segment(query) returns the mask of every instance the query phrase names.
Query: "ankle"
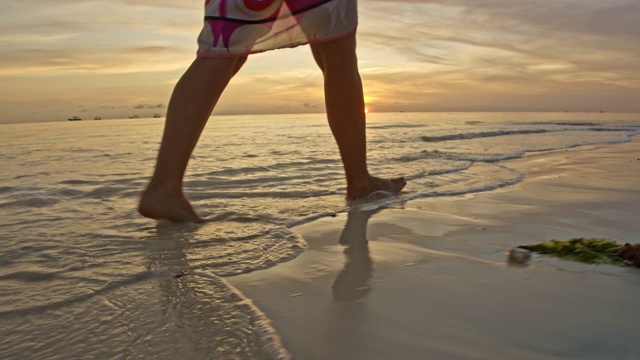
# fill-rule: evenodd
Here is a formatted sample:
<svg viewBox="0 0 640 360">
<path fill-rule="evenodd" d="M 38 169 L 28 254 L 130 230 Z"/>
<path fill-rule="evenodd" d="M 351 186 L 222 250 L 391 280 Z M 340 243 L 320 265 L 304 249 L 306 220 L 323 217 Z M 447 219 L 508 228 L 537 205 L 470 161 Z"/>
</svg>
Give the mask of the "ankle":
<svg viewBox="0 0 640 360">
<path fill-rule="evenodd" d="M 366 193 L 371 188 L 372 180 L 372 176 L 368 175 L 359 178 L 355 180 L 347 180 L 347 198 L 359 197 L 361 193 Z"/>
<path fill-rule="evenodd" d="M 153 178 L 149 183 L 145 191 L 146 192 L 158 193 L 169 194 L 183 194 L 182 182 L 180 181 L 160 180 Z"/>
</svg>

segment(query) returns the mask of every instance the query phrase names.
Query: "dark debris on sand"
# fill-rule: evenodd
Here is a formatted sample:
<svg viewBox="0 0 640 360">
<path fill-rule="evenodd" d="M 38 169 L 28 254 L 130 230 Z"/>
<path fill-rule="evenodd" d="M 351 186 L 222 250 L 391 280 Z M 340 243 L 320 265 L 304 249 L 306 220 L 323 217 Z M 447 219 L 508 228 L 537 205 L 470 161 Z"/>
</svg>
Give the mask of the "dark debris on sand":
<svg viewBox="0 0 640 360">
<path fill-rule="evenodd" d="M 632 244 L 626 243 L 618 252 L 613 255 L 618 257 L 626 264 L 631 266 L 640 267 L 640 244 Z"/>
</svg>

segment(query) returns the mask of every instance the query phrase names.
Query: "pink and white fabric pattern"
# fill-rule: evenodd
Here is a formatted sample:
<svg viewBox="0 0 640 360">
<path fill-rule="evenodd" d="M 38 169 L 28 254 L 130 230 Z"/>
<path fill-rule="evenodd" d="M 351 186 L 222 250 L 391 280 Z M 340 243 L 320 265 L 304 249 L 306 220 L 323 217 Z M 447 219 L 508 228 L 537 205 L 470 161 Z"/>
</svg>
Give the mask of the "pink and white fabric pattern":
<svg viewBox="0 0 640 360">
<path fill-rule="evenodd" d="M 293 47 L 310 43 L 320 43 L 344 37 L 356 31 L 357 23 L 357 0 L 205 0 L 205 25 L 198 39 L 198 57 L 234 57 L 281 48 Z"/>
</svg>

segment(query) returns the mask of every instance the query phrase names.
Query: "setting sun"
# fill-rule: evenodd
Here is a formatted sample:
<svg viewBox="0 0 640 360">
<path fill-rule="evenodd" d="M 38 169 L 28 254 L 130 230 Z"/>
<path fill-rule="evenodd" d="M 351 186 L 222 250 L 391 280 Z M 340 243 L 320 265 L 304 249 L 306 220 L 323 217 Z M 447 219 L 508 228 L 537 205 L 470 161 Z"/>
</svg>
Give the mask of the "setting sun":
<svg viewBox="0 0 640 360">
<path fill-rule="evenodd" d="M 373 102 L 374 98 L 371 96 L 365 94 L 364 96 L 365 110 L 364 108 L 365 113 L 369 113 L 369 109 L 371 108 L 371 103 Z"/>
</svg>

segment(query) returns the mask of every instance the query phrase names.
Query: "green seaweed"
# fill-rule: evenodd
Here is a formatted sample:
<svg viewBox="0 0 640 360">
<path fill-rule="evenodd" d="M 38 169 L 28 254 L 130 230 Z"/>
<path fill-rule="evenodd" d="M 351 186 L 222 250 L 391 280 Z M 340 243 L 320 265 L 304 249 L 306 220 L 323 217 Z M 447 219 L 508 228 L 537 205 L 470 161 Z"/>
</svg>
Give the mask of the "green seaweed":
<svg viewBox="0 0 640 360">
<path fill-rule="evenodd" d="M 523 246 L 521 247 L 529 250 L 554 256 L 590 264 L 606 264 L 623 265 L 623 260 L 615 255 L 620 252 L 624 245 L 613 240 L 597 238 L 592 239 L 578 238 L 574 238 L 567 240 L 550 240 L 539 244 Z"/>
</svg>

